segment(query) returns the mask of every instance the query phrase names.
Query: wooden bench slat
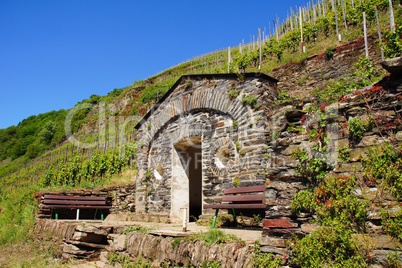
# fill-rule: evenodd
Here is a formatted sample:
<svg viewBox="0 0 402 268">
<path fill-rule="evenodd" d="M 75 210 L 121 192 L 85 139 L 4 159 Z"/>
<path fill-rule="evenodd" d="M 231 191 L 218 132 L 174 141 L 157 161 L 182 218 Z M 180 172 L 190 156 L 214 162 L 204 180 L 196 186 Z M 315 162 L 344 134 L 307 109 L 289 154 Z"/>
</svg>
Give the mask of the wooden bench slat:
<svg viewBox="0 0 402 268">
<path fill-rule="evenodd" d="M 220 204 L 204 205 L 204 208 L 221 209 L 260 209 L 265 209 L 267 205 L 259 203 L 255 204 Z"/>
<path fill-rule="evenodd" d="M 224 192 L 225 195 L 230 194 L 248 193 L 258 192 L 262 192 L 265 191 L 266 188 L 265 185 L 259 185 L 257 186 L 241 187 L 231 188 L 225 189 Z"/>
<path fill-rule="evenodd" d="M 106 202 L 104 201 L 93 201 L 81 200 L 83 201 L 77 200 L 46 200 L 46 199 L 42 202 L 45 204 L 53 204 L 70 205 L 68 204 L 75 205 L 106 205 Z"/>
<path fill-rule="evenodd" d="M 84 206 L 74 205 L 47 205 L 48 207 L 53 208 L 69 208 L 86 209 L 109 209 L 112 207 L 107 205 L 101 206 L 88 206 L 82 205 Z"/>
<path fill-rule="evenodd" d="M 74 196 L 56 195 L 44 195 L 44 199 L 46 200 L 47 199 L 66 200 L 100 200 L 106 200 L 106 197 L 100 196 Z"/>
<path fill-rule="evenodd" d="M 265 195 L 263 194 L 251 194 L 249 195 L 227 195 L 223 196 L 222 201 L 225 202 L 246 202 L 259 201 L 263 201 L 265 197 Z"/>
</svg>

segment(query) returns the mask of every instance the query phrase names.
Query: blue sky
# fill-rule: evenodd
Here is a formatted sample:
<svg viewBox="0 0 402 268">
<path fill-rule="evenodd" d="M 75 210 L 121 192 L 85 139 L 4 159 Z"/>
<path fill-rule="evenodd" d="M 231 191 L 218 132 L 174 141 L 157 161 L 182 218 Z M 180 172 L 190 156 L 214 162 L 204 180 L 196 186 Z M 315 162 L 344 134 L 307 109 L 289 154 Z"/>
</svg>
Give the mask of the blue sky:
<svg viewBox="0 0 402 268">
<path fill-rule="evenodd" d="M 232 0 L 194 1 L 130 1 L 118 0 L 114 1 L 92 0 L 32 0 L 28 1 L 12 0 L 0 0 L 0 128 L 5 128 L 18 123 L 28 116 L 55 110 L 72 108 L 76 103 L 93 94 L 104 95 L 116 88 L 128 86 L 136 80 L 145 79 L 176 64 L 202 54 L 231 46 L 237 46 L 243 38 L 247 42 L 252 34 L 257 35 L 259 28 L 268 28 L 277 15 L 283 19 L 291 7 L 304 5 L 308 0 L 256 1 L 258 0 L 240 1 Z"/>
</svg>

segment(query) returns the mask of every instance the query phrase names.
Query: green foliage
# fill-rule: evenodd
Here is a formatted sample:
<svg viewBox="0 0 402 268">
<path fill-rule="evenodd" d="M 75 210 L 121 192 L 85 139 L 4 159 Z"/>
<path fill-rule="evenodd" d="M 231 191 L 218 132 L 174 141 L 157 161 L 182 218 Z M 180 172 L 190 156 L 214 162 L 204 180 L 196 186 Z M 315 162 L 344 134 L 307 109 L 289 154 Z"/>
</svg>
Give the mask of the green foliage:
<svg viewBox="0 0 402 268">
<path fill-rule="evenodd" d="M 340 162 L 346 163 L 350 162 L 350 148 L 346 146 L 347 147 L 343 147 L 339 148 L 338 154 L 338 158 Z"/>
<path fill-rule="evenodd" d="M 217 261 L 203 261 L 200 263 L 200 267 L 205 268 L 218 268 L 222 267 L 222 266 L 221 262 Z"/>
<path fill-rule="evenodd" d="M 16 126 L 12 126 L 6 129 L 0 129 L 0 161 L 8 158 L 9 157 L 13 160 L 23 156 L 27 158 L 31 159 L 42 153 L 46 150 L 61 142 L 64 138 L 64 121 L 67 113 L 64 109 L 59 111 L 53 111 L 35 116 L 31 116 L 21 122 Z"/>
<path fill-rule="evenodd" d="M 351 92 L 351 89 L 361 89 L 365 87 L 373 84 L 383 78 L 384 73 L 380 72 L 376 70 L 368 59 L 362 56 L 354 65 L 354 70 L 350 77 L 344 78 L 337 80 L 329 80 L 330 85 L 324 88 L 317 88 L 313 94 L 321 99 L 327 103 L 333 102 L 337 100 L 341 97 Z"/>
<path fill-rule="evenodd" d="M 257 96 L 253 95 L 249 95 L 243 94 L 242 99 L 242 104 L 244 105 L 248 105 L 253 108 L 255 108 L 257 104 L 258 99 Z"/>
<path fill-rule="evenodd" d="M 234 128 L 237 129 L 238 128 L 238 124 L 237 120 L 233 119 L 232 122 Z"/>
<path fill-rule="evenodd" d="M 185 240 L 185 238 L 181 237 L 173 237 L 173 241 L 171 243 L 172 248 L 174 248 L 178 246 L 179 246 L 181 241 Z"/>
<path fill-rule="evenodd" d="M 138 232 L 145 233 L 149 231 L 150 230 L 152 229 L 145 227 L 144 227 L 140 225 L 135 225 L 133 226 L 129 226 L 125 227 L 121 233 L 124 234 L 128 234 L 132 232 Z"/>
<path fill-rule="evenodd" d="M 230 90 L 228 94 L 229 94 L 229 98 L 233 100 L 234 99 L 236 99 L 240 92 L 240 90 Z"/>
<path fill-rule="evenodd" d="M 107 259 L 114 265 L 118 263 L 119 264 L 124 268 L 151 268 L 155 267 L 153 266 L 146 260 L 140 255 L 137 260 L 130 260 L 130 256 L 129 255 L 125 255 L 112 252 L 107 253 Z"/>
<path fill-rule="evenodd" d="M 20 189 L 10 192 L 5 192 L 3 189 L 0 199 L 0 245 L 4 245 L 9 243 L 13 243 L 17 241 L 22 241 L 26 239 L 33 227 L 35 222 L 34 212 L 37 205 L 32 197 L 35 191 L 31 189 L 28 190 L 24 189 Z"/>
<path fill-rule="evenodd" d="M 402 33 L 402 21 L 397 21 L 396 23 L 396 27 L 394 32 L 388 29 L 384 29 L 383 35 L 384 41 L 379 44 L 383 47 L 385 57 L 390 58 L 397 57 L 402 55 L 402 41 L 401 37 Z"/>
<path fill-rule="evenodd" d="M 78 155 L 72 155 L 66 163 L 57 163 L 49 168 L 43 177 L 39 180 L 39 184 L 41 187 L 56 186 L 61 186 L 65 185 L 70 186 L 89 186 L 92 184 L 100 182 L 100 178 L 105 177 L 109 178 L 111 175 L 119 173 L 124 166 L 128 165 L 131 158 L 135 151 L 135 147 L 129 146 L 125 146 L 124 153 L 120 154 L 118 149 L 114 150 L 111 149 L 104 154 L 98 151 L 93 153 L 90 159 L 82 158 Z"/>
<path fill-rule="evenodd" d="M 145 104 L 161 98 L 175 82 L 177 78 L 173 77 L 175 78 L 168 79 L 162 82 L 158 83 L 155 84 L 145 88 L 142 92 L 140 96 L 138 101 L 141 103 Z"/>
<path fill-rule="evenodd" d="M 364 224 L 367 217 L 367 210 L 368 202 L 365 200 L 361 200 L 354 195 L 354 188 L 356 187 L 356 183 L 355 179 L 341 175 L 339 176 L 330 176 L 326 178 L 313 190 L 307 190 L 296 194 L 292 199 L 291 210 L 298 213 L 301 212 L 315 212 L 317 217 L 317 222 L 322 225 L 336 221 L 342 222 L 343 225 L 351 229 L 353 228 L 364 229 Z"/>
<path fill-rule="evenodd" d="M 281 257 L 277 257 L 270 253 L 264 253 L 262 252 L 259 244 L 257 240 L 254 244 L 254 250 L 253 267 L 260 268 L 277 268 L 282 267 L 282 261 Z"/>
<path fill-rule="evenodd" d="M 367 218 L 368 201 L 357 198 L 354 193 L 356 186 L 356 180 L 342 175 L 326 177 L 316 188 L 297 193 L 292 199 L 291 210 L 297 213 L 304 212 L 315 213 L 316 217 L 316 223 L 322 226 L 311 234 L 299 240 L 296 239 L 292 248 L 294 252 L 293 262 L 303 267 L 354 267 L 358 264 L 362 267 L 368 267 L 366 261 L 362 253 L 352 235 L 355 230 L 365 230 L 365 222 Z"/>
<path fill-rule="evenodd" d="M 399 210 L 393 215 L 388 211 L 390 210 L 384 210 L 382 213 L 382 223 L 384 230 L 390 234 L 392 236 L 402 241 L 402 227 L 401 229 L 402 223 L 402 205 L 398 204 L 396 204 L 396 208 L 397 207 L 399 206 Z"/>
<path fill-rule="evenodd" d="M 349 229 L 345 229 L 344 225 L 340 222 L 333 222 L 333 223 L 319 228 L 309 235 L 300 240 L 296 241 L 292 248 L 294 252 L 293 262 L 302 267 L 337 267 L 341 268 L 346 267 L 368 267 L 367 261 L 359 249 L 356 242 L 352 236 L 353 232 Z"/>
<path fill-rule="evenodd" d="M 148 180 L 146 181 L 150 180 L 151 176 L 152 178 L 152 173 L 147 170 L 145 174 L 145 180 Z"/>
<path fill-rule="evenodd" d="M 354 118 L 350 119 L 348 123 L 348 128 L 350 132 L 350 136 L 355 139 L 361 139 L 363 136 L 364 132 L 371 130 L 372 126 L 372 122 L 370 118 L 368 121 L 362 121 L 359 116 Z"/>
<path fill-rule="evenodd" d="M 369 151 L 368 156 L 362 159 L 362 164 L 365 170 L 364 173 L 365 178 L 370 181 L 374 180 L 380 183 L 380 185 L 391 192 L 396 198 L 401 199 L 402 197 L 402 152 L 400 148 L 396 148 L 392 147 L 389 143 L 384 143 L 379 147 L 375 147 Z"/>
<path fill-rule="evenodd" d="M 240 180 L 236 177 L 233 178 L 233 183 L 234 187 L 238 187 L 240 184 Z"/>
<path fill-rule="evenodd" d="M 315 184 L 323 180 L 328 172 L 333 168 L 323 159 L 317 158 L 313 158 L 309 159 L 307 152 L 299 149 L 292 153 L 292 158 L 295 158 L 299 160 L 296 170 L 295 174 L 300 177 L 305 178 Z"/>
<path fill-rule="evenodd" d="M 335 48 L 329 47 L 325 50 L 325 54 L 327 58 L 328 59 L 332 59 L 334 55 L 335 51 Z"/>
<path fill-rule="evenodd" d="M 395 250 L 394 253 L 388 253 L 387 256 L 387 266 L 385 267 L 392 268 L 398 268 L 402 267 L 402 261 L 398 253 L 399 252 Z"/>
<path fill-rule="evenodd" d="M 49 144 L 53 137 L 55 133 L 56 125 L 53 121 L 48 121 L 44 126 L 41 131 L 40 130 L 39 137 L 47 144 Z"/>
<path fill-rule="evenodd" d="M 101 96 L 94 94 L 92 95 L 91 95 L 89 100 L 86 100 L 86 102 L 93 104 L 98 104 L 101 98 Z"/>
<path fill-rule="evenodd" d="M 287 91 L 284 91 L 279 89 L 278 100 L 274 100 L 275 104 L 281 104 L 292 101 L 293 99 L 294 98 L 290 97 L 287 95 Z"/>
<path fill-rule="evenodd" d="M 194 234 L 190 236 L 190 239 L 194 241 L 196 240 L 200 240 L 204 241 L 207 245 L 216 244 L 220 244 L 232 242 L 236 242 L 236 243 L 241 245 L 245 245 L 245 242 L 239 238 L 232 234 L 227 234 L 220 230 L 216 229 L 210 229 L 206 232 L 201 231 L 198 233 Z"/>
</svg>

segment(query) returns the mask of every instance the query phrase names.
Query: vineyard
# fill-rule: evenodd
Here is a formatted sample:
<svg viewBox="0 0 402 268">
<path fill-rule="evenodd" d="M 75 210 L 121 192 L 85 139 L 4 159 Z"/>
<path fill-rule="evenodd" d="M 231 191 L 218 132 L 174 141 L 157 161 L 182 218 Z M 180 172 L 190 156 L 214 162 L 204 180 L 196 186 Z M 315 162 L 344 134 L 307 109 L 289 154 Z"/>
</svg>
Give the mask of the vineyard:
<svg viewBox="0 0 402 268">
<path fill-rule="evenodd" d="M 22 212 L 14 209 L 31 200 L 27 193 L 31 194 L 40 189 L 93 188 L 110 184 L 124 170 L 136 168 L 134 160 L 136 147 L 136 140 L 134 126 L 177 80 L 183 74 L 218 73 L 234 72 L 238 73 L 258 71 L 269 74 L 273 69 L 290 62 L 301 61 L 315 54 L 322 54 L 329 59 L 334 55 L 335 47 L 368 35 L 378 35 L 377 46 L 381 49 L 384 59 L 402 55 L 402 14 L 399 1 L 381 0 L 333 0 L 314 3 L 314 0 L 305 7 L 290 9 L 288 18 L 281 20 L 277 17 L 264 30 L 259 29 L 256 36 L 250 34 L 250 43 L 240 42 L 239 46 L 220 50 L 188 60 L 143 81 L 135 81 L 132 85 L 119 89 L 115 89 L 105 96 L 93 95 L 77 104 L 76 110 L 60 110 L 29 117 L 16 126 L 0 130 L 0 173 L 1 193 L 0 200 L 2 213 L 0 217 L 0 230 L 6 230 L 7 226 L 16 225 L 26 226 L 20 229 L 28 231 L 28 226 L 32 224 L 33 206 L 26 206 Z M 361 88 L 373 82 L 369 74 L 360 75 L 354 72 L 351 76 L 362 77 L 367 81 L 359 84 L 347 83 L 345 77 L 342 87 Z M 0 243 L 5 243 L 23 237 L 23 231 L 19 231 L 15 236 L 0 232 Z M 366 59 L 361 61 L 367 71 L 371 68 L 370 56 L 367 50 Z M 328 87 L 325 94 L 318 92 L 317 97 L 329 101 Z M 71 121 L 69 135 L 66 134 L 65 122 L 68 117 Z M 73 143 L 68 140 L 72 137 L 79 142 Z M 376 80 L 382 78 L 376 73 Z M 281 95 L 286 100 L 286 92 Z M 18 214 L 22 217 L 13 217 Z"/>
</svg>

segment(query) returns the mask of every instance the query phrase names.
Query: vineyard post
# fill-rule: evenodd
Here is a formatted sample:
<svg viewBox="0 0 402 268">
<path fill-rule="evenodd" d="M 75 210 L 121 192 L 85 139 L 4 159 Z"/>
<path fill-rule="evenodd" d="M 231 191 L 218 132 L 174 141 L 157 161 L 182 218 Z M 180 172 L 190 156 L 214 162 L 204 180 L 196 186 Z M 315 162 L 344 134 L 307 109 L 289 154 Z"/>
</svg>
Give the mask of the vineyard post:
<svg viewBox="0 0 402 268">
<path fill-rule="evenodd" d="M 352 0 L 352 8 L 354 9 L 355 8 L 354 4 L 354 0 Z"/>
<path fill-rule="evenodd" d="M 300 25 L 301 39 L 301 43 L 302 50 L 303 54 L 305 50 L 303 39 L 303 24 L 302 13 L 301 6 L 299 9 L 300 13 L 299 11 L 300 15 Z"/>
<path fill-rule="evenodd" d="M 279 31 L 280 27 L 279 22 L 279 18 L 276 14 L 276 23 L 274 22 L 276 32 L 276 36 L 278 44 L 279 44 Z"/>
<path fill-rule="evenodd" d="M 342 11 L 344 20 L 345 27 L 346 31 L 348 30 L 346 18 L 346 0 L 344 3 L 344 0 L 341 0 Z M 345 7 L 344 5 L 345 2 Z"/>
<path fill-rule="evenodd" d="M 261 67 L 262 56 L 261 47 L 261 32 L 260 28 L 258 29 L 259 33 L 259 66 L 258 68 L 260 71 Z"/>
<path fill-rule="evenodd" d="M 377 6 L 375 6 L 376 17 L 377 27 L 378 33 L 378 37 L 381 44 L 382 42 L 381 30 L 380 28 L 379 19 L 378 15 Z M 383 62 L 385 60 L 384 57 L 384 53 L 382 45 L 380 48 L 381 52 L 381 57 Z"/>
<path fill-rule="evenodd" d="M 230 45 L 228 48 L 228 73 L 230 73 L 230 64 L 231 60 L 230 51 Z"/>
<path fill-rule="evenodd" d="M 318 17 L 321 17 L 323 13 L 322 10 L 320 2 L 318 1 L 317 5 L 318 3 Z"/>
<path fill-rule="evenodd" d="M 366 19 L 366 15 L 364 11 L 363 13 L 363 18 L 364 32 L 365 48 L 366 57 L 368 60 L 369 56 L 368 46 L 367 33 Z"/>
<path fill-rule="evenodd" d="M 293 28 L 293 18 L 294 16 L 292 8 L 289 10 L 291 11 L 290 14 L 290 21 L 291 31 L 295 30 Z"/>
<path fill-rule="evenodd" d="M 394 33 L 395 31 L 395 25 L 394 16 L 393 9 L 392 0 L 389 0 L 389 4 L 390 20 L 390 27 L 392 32 Z"/>
<path fill-rule="evenodd" d="M 339 33 L 338 24 L 337 13 L 336 0 L 334 1 L 332 0 L 333 5 L 332 7 L 335 15 L 336 29 L 336 35 L 338 39 L 339 42 L 341 42 L 341 35 Z"/>
</svg>

